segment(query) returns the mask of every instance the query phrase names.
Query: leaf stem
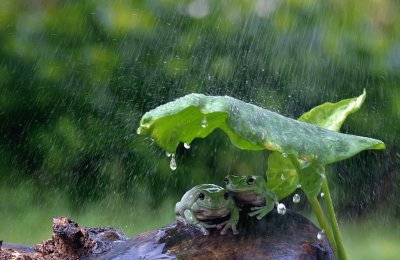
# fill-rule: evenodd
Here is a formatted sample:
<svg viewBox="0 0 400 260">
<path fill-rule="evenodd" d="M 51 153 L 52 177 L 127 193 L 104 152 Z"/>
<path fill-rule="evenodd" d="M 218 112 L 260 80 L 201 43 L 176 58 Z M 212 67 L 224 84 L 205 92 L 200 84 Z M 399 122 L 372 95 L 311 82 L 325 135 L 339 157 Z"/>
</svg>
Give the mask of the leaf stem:
<svg viewBox="0 0 400 260">
<path fill-rule="evenodd" d="M 328 183 L 326 178 L 325 178 L 322 184 L 322 189 L 325 194 L 324 198 L 325 198 L 326 207 L 327 209 L 330 221 L 330 224 L 332 228 L 335 240 L 338 253 L 338 256 L 340 260 L 346 260 L 347 258 L 344 247 L 338 224 L 334 210 L 333 204 L 330 193 Z"/>
<path fill-rule="evenodd" d="M 316 216 L 321 227 L 324 231 L 332 245 L 336 254 L 338 253 L 337 251 L 336 244 L 335 240 L 327 220 L 320 204 L 317 198 L 315 197 L 307 197 L 311 205 Z"/>
<path fill-rule="evenodd" d="M 328 238 L 337 256 L 339 255 L 339 253 L 337 249 L 335 238 L 332 233 L 331 228 L 328 223 L 327 219 L 319 202 L 316 196 L 308 196 L 306 191 L 305 193 L 311 205 L 321 227 L 324 231 Z M 300 171 L 301 173 L 301 168 L 300 164 L 298 160 L 294 155 L 290 154 L 289 153 L 289 158 L 299 175 Z M 330 198 L 329 188 L 326 192 L 328 197 Z M 325 178 L 324 183 L 326 183 L 326 179 Z M 334 218 L 336 216 L 334 215 L 333 215 Z M 334 228 L 332 225 L 332 229 Z M 340 259 L 342 259 L 341 256 Z M 332 208 L 333 210 L 333 205 Z M 329 215 L 332 216 L 331 214 Z M 345 259 L 347 258 L 342 258 Z"/>
</svg>

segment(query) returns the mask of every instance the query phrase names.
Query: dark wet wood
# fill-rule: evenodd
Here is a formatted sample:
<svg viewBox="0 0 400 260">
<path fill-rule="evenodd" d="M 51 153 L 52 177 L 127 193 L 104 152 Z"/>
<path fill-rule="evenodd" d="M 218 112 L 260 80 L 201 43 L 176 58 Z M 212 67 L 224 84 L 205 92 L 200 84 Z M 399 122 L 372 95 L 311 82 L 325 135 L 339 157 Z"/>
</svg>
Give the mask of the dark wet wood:
<svg viewBox="0 0 400 260">
<path fill-rule="evenodd" d="M 101 228 L 91 228 L 81 227 L 75 222 L 66 217 L 53 218 L 53 233 L 52 238 L 34 247 L 4 243 L 0 248 L 0 259 L 83 259 L 91 256 L 104 254 L 109 251 L 111 251 L 113 242 L 118 241 L 124 241 L 128 240 L 124 233 L 111 227 Z"/>
<path fill-rule="evenodd" d="M 235 236 L 230 232 L 224 236 L 220 235 L 218 230 L 211 230 L 209 237 L 202 235 L 200 231 L 190 226 L 184 226 L 180 223 L 175 223 L 163 228 L 142 233 L 131 239 L 127 239 L 123 233 L 115 229 L 84 228 L 80 227 L 74 222 L 66 218 L 55 219 L 56 224 L 53 223 L 53 238 L 35 247 L 36 253 L 32 253 L 33 248 L 18 248 L 14 245 L 3 245 L 0 255 L 10 254 L 11 250 L 21 253 L 30 259 L 49 259 L 55 257 L 66 259 L 180 259 L 335 259 L 334 253 L 327 239 L 317 240 L 317 234 L 319 229 L 298 213 L 288 211 L 284 216 L 278 215 L 275 210 L 260 221 L 253 218 L 249 218 L 242 214 L 238 229 L 240 234 Z"/>
</svg>

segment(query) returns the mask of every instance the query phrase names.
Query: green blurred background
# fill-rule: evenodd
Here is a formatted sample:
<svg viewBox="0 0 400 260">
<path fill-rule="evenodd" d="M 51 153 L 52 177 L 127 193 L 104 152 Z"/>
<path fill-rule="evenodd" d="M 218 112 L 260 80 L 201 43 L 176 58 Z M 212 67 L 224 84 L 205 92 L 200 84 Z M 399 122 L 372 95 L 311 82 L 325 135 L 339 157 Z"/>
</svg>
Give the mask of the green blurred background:
<svg viewBox="0 0 400 260">
<path fill-rule="evenodd" d="M 141 115 L 156 106 L 193 92 L 215 95 L 229 95 L 294 118 L 322 103 L 358 96 L 366 88 L 367 100 L 361 110 L 347 120 L 342 132 L 382 139 L 387 145 L 387 150 L 364 152 L 350 159 L 330 166 L 330 183 L 347 250 L 351 259 L 395 259 L 400 253 L 400 189 L 399 185 L 400 131 L 400 2 L 393 0 L 293 0 L 289 1 L 269 0 L 186 0 L 111 1 L 1 0 L 0 8 L 0 238 L 8 242 L 34 244 L 50 237 L 52 216 L 67 215 L 85 226 L 115 226 L 131 236 L 148 229 L 159 227 L 174 220 L 173 207 L 187 189 L 197 184 L 209 182 L 222 185 L 222 179 L 228 173 L 265 174 L 268 152 L 240 151 L 232 146 L 226 136 L 218 130 L 206 139 L 193 141 L 190 151 L 180 147 L 177 152 L 178 169 L 172 172 L 164 152 L 147 139 L 135 134 Z M 290 198 L 285 201 L 287 207 L 309 214 L 309 208 L 304 199 L 299 205 L 292 205 Z"/>
</svg>

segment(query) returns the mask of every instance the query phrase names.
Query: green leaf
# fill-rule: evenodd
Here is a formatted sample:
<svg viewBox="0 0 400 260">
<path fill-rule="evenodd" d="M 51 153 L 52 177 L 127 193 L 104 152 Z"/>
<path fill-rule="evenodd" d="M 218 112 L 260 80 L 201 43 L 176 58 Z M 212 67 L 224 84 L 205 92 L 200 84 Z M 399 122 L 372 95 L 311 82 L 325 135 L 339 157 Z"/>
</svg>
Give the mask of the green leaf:
<svg viewBox="0 0 400 260">
<path fill-rule="evenodd" d="M 266 174 L 268 181 L 268 187 L 277 194 L 278 198 L 281 199 L 292 193 L 297 187 L 297 182 L 301 184 L 303 190 L 310 195 L 317 195 L 321 189 L 322 180 L 321 176 L 324 176 L 324 168 L 322 165 L 314 164 L 298 171 L 289 158 L 283 156 L 281 153 L 275 152 L 269 156 L 268 167 Z M 336 103 L 325 103 L 314 108 L 300 117 L 299 120 L 317 125 L 321 127 L 336 131 L 338 131 L 349 114 L 356 112 L 364 102 L 366 95 L 365 89 L 363 94 L 358 97 L 342 100 Z M 290 176 L 289 179 L 281 180 L 281 174 Z"/>
<path fill-rule="evenodd" d="M 159 145 L 168 152 L 174 152 L 180 142 L 190 143 L 193 139 L 198 137 L 203 138 L 210 134 L 215 128 L 220 128 L 227 134 L 234 145 L 242 149 L 255 150 L 265 149 L 293 155 L 307 161 L 314 161 L 321 164 L 330 163 L 348 158 L 363 150 L 370 149 L 383 149 L 385 145 L 381 141 L 369 138 L 339 133 L 321 128 L 310 124 L 294 120 L 245 102 L 226 96 L 207 96 L 200 94 L 190 94 L 149 111 L 142 117 L 138 133 L 150 135 L 155 141 Z M 207 121 L 207 126 L 202 127 L 203 118 Z"/>
<path fill-rule="evenodd" d="M 325 176 L 325 168 L 322 164 L 313 163 L 307 167 L 300 170 L 299 175 L 299 181 L 302 189 L 309 197 L 313 197 L 317 196 L 321 189 L 323 178 L 327 178 Z"/>
<path fill-rule="evenodd" d="M 295 167 L 288 156 L 285 157 L 282 153 L 274 152 L 268 157 L 268 168 L 266 173 L 267 177 L 267 187 L 276 194 L 279 201 L 292 193 L 297 189 L 299 184 L 305 193 L 310 196 L 316 196 L 320 191 L 325 172 L 323 165 L 316 163 L 310 163 L 299 160 L 299 168 Z"/>
<path fill-rule="evenodd" d="M 335 131 L 339 131 L 347 116 L 359 110 L 363 103 L 366 97 L 366 93 L 364 88 L 363 94 L 358 97 L 347 99 L 342 100 L 336 103 L 332 103 L 328 102 L 313 108 L 308 112 L 302 115 L 298 120 L 312 124 L 317 125 L 323 128 Z"/>
<path fill-rule="evenodd" d="M 276 194 L 279 200 L 286 197 L 296 190 L 297 186 L 299 183 L 299 176 L 296 170 L 291 161 L 288 157 L 284 157 L 282 153 L 278 152 L 273 152 L 268 158 L 267 182 L 267 186 L 270 190 Z"/>
</svg>

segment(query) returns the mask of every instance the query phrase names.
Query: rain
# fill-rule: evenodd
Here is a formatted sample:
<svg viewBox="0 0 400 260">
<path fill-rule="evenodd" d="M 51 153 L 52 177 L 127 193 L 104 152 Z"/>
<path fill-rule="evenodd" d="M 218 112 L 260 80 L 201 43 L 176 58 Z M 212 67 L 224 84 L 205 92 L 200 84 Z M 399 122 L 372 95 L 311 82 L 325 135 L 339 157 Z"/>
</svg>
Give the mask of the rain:
<svg viewBox="0 0 400 260">
<path fill-rule="evenodd" d="M 159 228 L 175 221 L 174 206 L 186 191 L 199 184 L 211 183 L 223 186 L 226 174 L 266 176 L 270 151 L 249 151 L 236 148 L 222 129 L 216 129 L 207 137 L 180 144 L 174 153 L 167 152 L 157 145 L 157 139 L 141 135 L 140 119 L 147 111 L 191 93 L 219 96 L 230 96 L 294 119 L 321 104 L 356 97 L 366 91 L 366 99 L 359 111 L 349 116 L 339 132 L 383 140 L 387 149 L 364 151 L 346 160 L 327 165 L 323 178 L 328 179 L 334 207 L 349 259 L 393 259 L 399 256 L 400 228 L 400 73 L 400 3 L 394 0 L 356 1 L 200 0 L 40 1 L 0 0 L 0 215 L 0 239 L 12 243 L 32 245 L 51 237 L 51 221 L 54 216 L 67 216 L 86 226 L 114 226 L 131 237 L 147 230 Z M 275 209 L 282 215 L 293 210 L 310 217 L 313 212 L 300 184 L 296 184 L 298 189 L 280 202 Z M 212 118 L 203 117 L 196 124 L 206 130 L 211 126 Z M 317 198 L 323 206 L 328 193 L 320 191 Z M 314 236 L 321 240 L 329 232 L 323 231 Z M 286 182 L 290 176 L 285 173 L 279 177 Z"/>
</svg>

